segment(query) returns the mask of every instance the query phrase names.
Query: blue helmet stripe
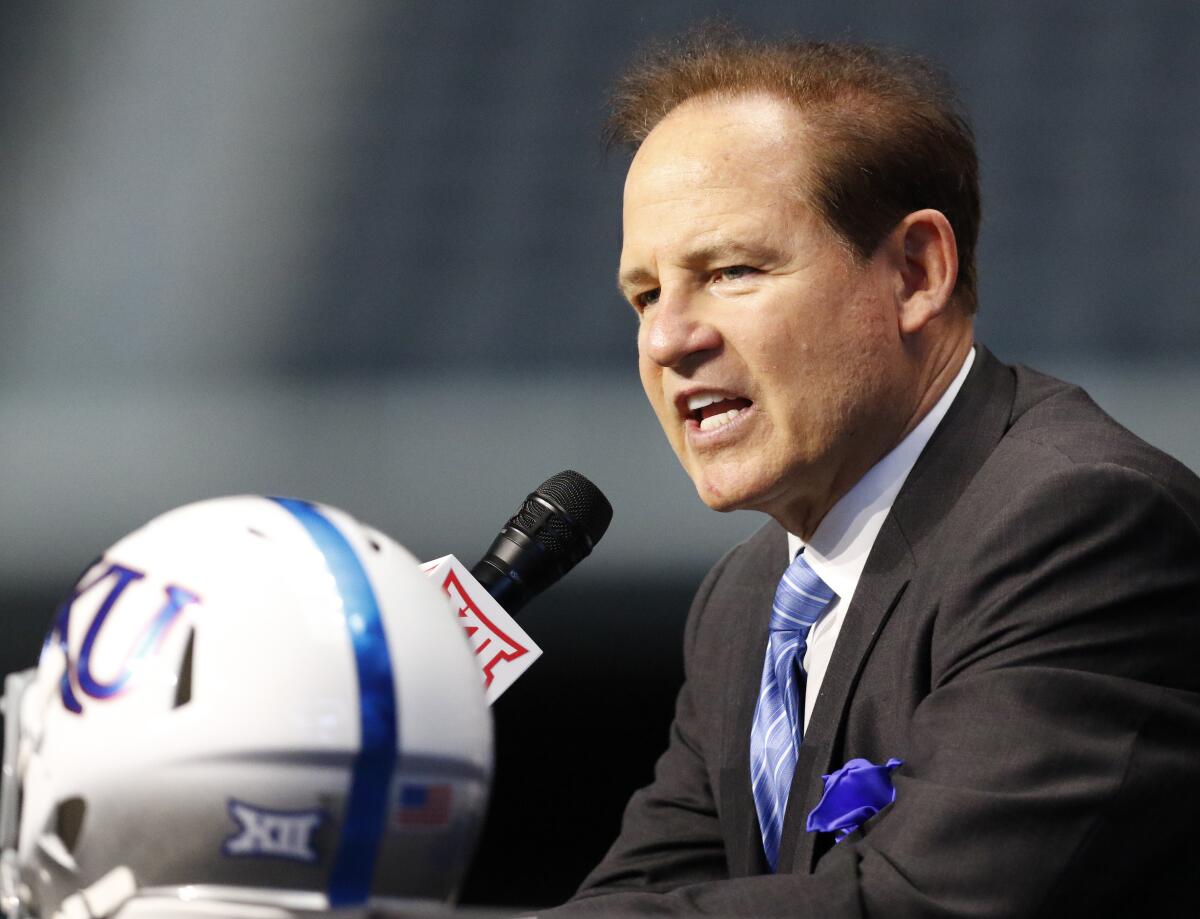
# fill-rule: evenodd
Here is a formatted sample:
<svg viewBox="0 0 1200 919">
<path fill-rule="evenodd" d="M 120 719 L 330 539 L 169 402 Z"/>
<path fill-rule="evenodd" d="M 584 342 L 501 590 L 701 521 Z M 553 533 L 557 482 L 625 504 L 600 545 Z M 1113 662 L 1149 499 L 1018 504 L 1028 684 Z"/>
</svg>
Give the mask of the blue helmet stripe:
<svg viewBox="0 0 1200 919">
<path fill-rule="evenodd" d="M 345 621 L 354 654 L 359 688 L 361 743 L 354 765 L 341 832 L 329 878 L 327 895 L 332 908 L 366 903 L 387 815 L 387 796 L 397 757 L 398 717 L 392 664 L 378 604 L 367 574 L 352 546 L 336 526 L 313 505 L 295 499 L 271 498 L 290 513 L 302 524 L 324 556 L 343 602 Z"/>
</svg>

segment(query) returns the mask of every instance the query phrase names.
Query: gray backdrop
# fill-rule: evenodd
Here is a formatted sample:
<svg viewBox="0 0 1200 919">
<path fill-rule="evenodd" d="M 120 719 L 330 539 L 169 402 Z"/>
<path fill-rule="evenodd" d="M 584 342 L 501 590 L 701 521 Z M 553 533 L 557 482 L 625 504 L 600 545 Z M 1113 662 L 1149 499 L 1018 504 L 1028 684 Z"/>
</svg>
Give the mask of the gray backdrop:
<svg viewBox="0 0 1200 919">
<path fill-rule="evenodd" d="M 614 293 L 623 156 L 602 157 L 597 138 L 605 86 L 640 42 L 723 10 L 753 29 L 880 41 L 933 56 L 953 75 L 973 116 L 983 163 L 985 219 L 980 247 L 981 336 L 999 355 L 1082 381 L 1121 422 L 1200 469 L 1200 246 L 1200 4 L 1192 2 L 657 2 L 114 2 L 7 3 L 0 11 L 0 595 L 4 607 L 3 670 L 31 661 L 54 602 L 88 558 L 149 516 L 195 498 L 241 492 L 289 493 L 337 504 L 391 533 L 424 558 L 454 551 L 472 562 L 527 492 L 558 469 L 576 467 L 603 487 L 617 511 L 609 536 L 580 572 L 531 610 L 529 627 L 549 653 L 498 712 L 499 767 L 494 818 L 483 848 L 469 895 L 482 902 L 547 902 L 568 891 L 616 825 L 618 801 L 649 774 L 678 670 L 677 631 L 691 586 L 726 546 L 758 525 L 753 515 L 718 516 L 702 508 L 666 445 L 636 383 L 633 316 Z M 564 696 L 605 723 L 572 737 L 590 763 L 603 736 L 605 771 L 549 768 L 529 751 L 561 729 L 546 718 Z M 589 795 L 595 822 L 560 826 L 542 812 L 569 809 Z"/>
</svg>

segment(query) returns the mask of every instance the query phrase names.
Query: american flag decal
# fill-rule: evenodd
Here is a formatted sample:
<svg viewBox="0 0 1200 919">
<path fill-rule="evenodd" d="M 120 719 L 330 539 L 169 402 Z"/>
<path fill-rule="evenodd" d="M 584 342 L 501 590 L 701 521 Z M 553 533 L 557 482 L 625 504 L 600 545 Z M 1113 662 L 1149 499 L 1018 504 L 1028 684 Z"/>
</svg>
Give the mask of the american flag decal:
<svg viewBox="0 0 1200 919">
<path fill-rule="evenodd" d="M 449 822 L 451 807 L 451 786 L 447 784 L 426 785 L 422 784 L 406 784 L 401 787 L 398 808 L 395 821 L 398 826 L 426 826 L 430 827 L 443 826 Z"/>
</svg>

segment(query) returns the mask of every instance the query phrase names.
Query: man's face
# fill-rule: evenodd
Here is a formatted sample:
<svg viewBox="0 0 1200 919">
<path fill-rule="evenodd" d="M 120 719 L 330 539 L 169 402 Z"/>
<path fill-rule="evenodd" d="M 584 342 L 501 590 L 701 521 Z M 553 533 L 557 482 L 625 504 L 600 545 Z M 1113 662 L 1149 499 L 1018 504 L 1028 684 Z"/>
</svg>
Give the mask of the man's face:
<svg viewBox="0 0 1200 919">
<path fill-rule="evenodd" d="M 622 288 L 640 317 L 638 344 L 641 381 L 668 439 L 705 503 L 718 510 L 752 508 L 765 511 L 795 531 L 810 532 L 831 504 L 895 443 L 908 418 L 898 417 L 907 398 L 896 309 L 897 275 L 884 250 L 865 262 L 857 261 L 805 202 L 808 133 L 802 115 L 786 102 L 757 94 L 732 100 L 693 99 L 673 111 L 648 136 L 631 164 L 625 188 L 623 248 L 620 267 Z"/>
</svg>

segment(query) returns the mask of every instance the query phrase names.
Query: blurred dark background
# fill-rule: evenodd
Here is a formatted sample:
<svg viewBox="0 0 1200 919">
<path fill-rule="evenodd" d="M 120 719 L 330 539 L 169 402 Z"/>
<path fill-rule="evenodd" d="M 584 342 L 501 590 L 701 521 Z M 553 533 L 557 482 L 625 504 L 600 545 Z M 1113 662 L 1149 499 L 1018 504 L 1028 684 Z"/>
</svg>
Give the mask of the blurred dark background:
<svg viewBox="0 0 1200 919">
<path fill-rule="evenodd" d="M 579 468 L 609 494 L 617 514 L 605 542 L 577 573 L 531 606 L 523 621 L 546 655 L 495 707 L 497 764 L 491 816 L 464 898 L 473 903 L 540 905 L 565 898 L 613 837 L 628 792 L 649 779 L 680 677 L 679 637 L 691 590 L 723 549 L 759 525 L 753 515 L 716 516 L 701 506 L 662 438 L 636 383 L 633 318 L 614 292 L 624 156 L 602 157 L 598 139 L 605 88 L 637 46 L 722 11 L 754 32 L 879 41 L 932 56 L 953 75 L 973 116 L 984 168 L 980 336 L 1001 356 L 1083 382 L 1102 405 L 1141 435 L 1200 469 L 1200 257 L 1200 5 L 1193 2 L 753 2 L 338 2 L 9 2 L 0 12 L 0 671 L 31 665 L 54 604 L 89 557 L 154 514 L 190 500 L 227 493 L 292 493 L 338 505 L 389 532 L 425 559 L 452 551 L 472 563 L 529 490 L 560 468 Z"/>
</svg>

